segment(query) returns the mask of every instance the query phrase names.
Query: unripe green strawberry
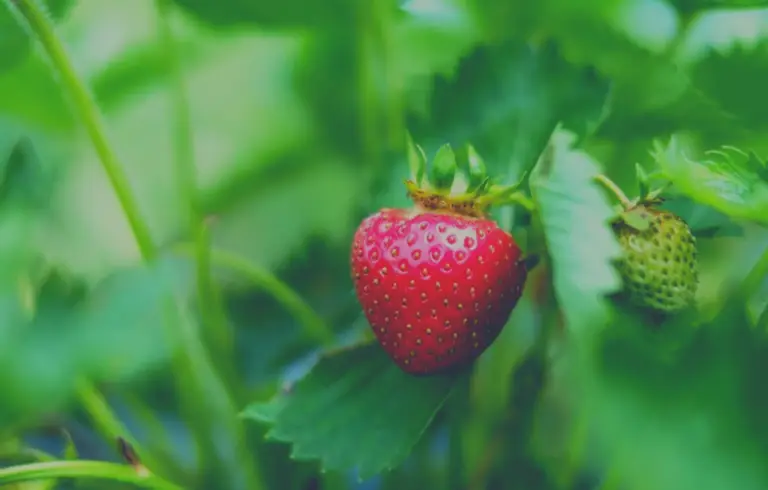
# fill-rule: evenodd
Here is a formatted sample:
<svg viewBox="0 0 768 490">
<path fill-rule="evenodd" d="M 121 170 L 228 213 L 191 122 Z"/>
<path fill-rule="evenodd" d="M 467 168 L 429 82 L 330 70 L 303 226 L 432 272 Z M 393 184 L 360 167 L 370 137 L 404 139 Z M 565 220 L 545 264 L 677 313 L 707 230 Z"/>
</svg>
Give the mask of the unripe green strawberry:
<svg viewBox="0 0 768 490">
<path fill-rule="evenodd" d="M 646 229 L 640 230 L 622 221 L 615 224 L 614 229 L 624 253 L 623 258 L 619 261 L 618 266 L 631 300 L 638 305 L 666 313 L 674 313 L 693 305 L 698 285 L 697 258 L 696 240 L 687 224 L 678 216 L 670 212 L 649 208 L 638 208 L 649 224 Z"/>
</svg>

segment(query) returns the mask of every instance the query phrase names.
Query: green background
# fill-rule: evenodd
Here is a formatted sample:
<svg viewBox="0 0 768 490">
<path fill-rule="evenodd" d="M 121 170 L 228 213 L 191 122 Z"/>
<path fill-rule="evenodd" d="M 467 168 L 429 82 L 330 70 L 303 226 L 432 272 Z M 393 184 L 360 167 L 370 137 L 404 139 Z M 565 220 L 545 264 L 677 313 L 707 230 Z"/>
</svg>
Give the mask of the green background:
<svg viewBox="0 0 768 490">
<path fill-rule="evenodd" d="M 492 489 L 763 490 L 768 487 L 768 391 L 765 387 L 768 218 L 768 3 L 757 0 L 412 0 L 253 1 L 245 0 L 3 0 L 0 12 L 0 457 L 6 466 L 53 458 L 69 460 L 78 478 L 14 484 L 18 490 L 134 487 L 93 477 L 77 460 L 123 462 L 115 437 L 128 438 L 151 473 L 189 489 Z M 533 215 L 516 206 L 497 209 L 493 216 L 530 253 L 542 257 L 501 337 L 467 373 L 417 380 L 399 372 L 374 343 L 353 291 L 348 260 L 352 235 L 361 219 L 382 207 L 409 206 L 402 180 L 408 177 L 407 134 L 431 156 L 444 142 L 453 145 L 463 166 L 471 142 L 499 182 L 514 183 L 530 172 L 524 187 L 538 209 Z M 637 195 L 636 163 L 670 186 L 666 205 L 687 220 L 698 237 L 701 268 L 697 310 L 659 322 L 614 298 L 621 285 L 612 264 L 619 250 L 608 225 L 615 202 L 592 179 L 603 171 L 632 196 Z M 95 140 L 107 142 L 151 242 L 138 243 L 88 124 L 103 128 Z M 65 52 L 52 58 L 24 10 L 37 4 Z M 74 95 L 61 61 L 66 61 L 99 110 Z M 551 158 L 534 168 L 549 141 Z M 0 469 L 0 485 L 12 479 Z"/>
</svg>

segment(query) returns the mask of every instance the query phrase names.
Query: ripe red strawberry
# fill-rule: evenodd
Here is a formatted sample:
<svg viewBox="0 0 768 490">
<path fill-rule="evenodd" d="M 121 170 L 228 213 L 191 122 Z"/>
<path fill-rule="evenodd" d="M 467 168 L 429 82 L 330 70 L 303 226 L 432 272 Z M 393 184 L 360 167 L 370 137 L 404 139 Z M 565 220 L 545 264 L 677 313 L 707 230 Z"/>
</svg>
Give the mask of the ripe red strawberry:
<svg viewBox="0 0 768 490">
<path fill-rule="evenodd" d="M 369 323 L 381 345 L 401 369 L 412 374 L 428 374 L 467 364 L 484 352 L 498 336 L 520 297 L 526 277 L 526 270 L 519 248 L 512 237 L 490 220 L 446 211 L 432 211 L 419 207 L 413 210 L 385 209 L 365 219 L 355 233 L 351 255 L 351 268 L 357 295 Z"/>
</svg>

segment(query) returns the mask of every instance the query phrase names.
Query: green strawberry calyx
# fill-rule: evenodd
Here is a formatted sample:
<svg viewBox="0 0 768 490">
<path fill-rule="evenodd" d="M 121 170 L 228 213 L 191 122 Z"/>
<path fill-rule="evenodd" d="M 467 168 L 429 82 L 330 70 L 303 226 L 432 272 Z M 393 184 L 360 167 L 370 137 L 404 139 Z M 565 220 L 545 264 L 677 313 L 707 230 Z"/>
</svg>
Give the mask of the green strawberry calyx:
<svg viewBox="0 0 768 490">
<path fill-rule="evenodd" d="M 652 189 L 649 184 L 650 178 L 638 164 L 636 169 L 640 190 L 640 195 L 631 200 L 616 183 L 603 174 L 596 175 L 594 180 L 600 184 L 616 198 L 619 203 L 617 207 L 613 222 L 619 221 L 639 231 L 644 231 L 650 226 L 654 218 L 652 209 L 665 201 L 661 196 L 667 185 Z"/>
<path fill-rule="evenodd" d="M 485 162 L 472 145 L 468 144 L 466 150 L 467 160 L 465 169 L 459 169 L 455 152 L 449 144 L 445 144 L 440 147 L 433 158 L 429 169 L 427 169 L 427 157 L 422 148 L 408 137 L 408 156 L 411 178 L 404 181 L 408 196 L 420 208 L 433 212 L 445 212 L 480 218 L 487 216 L 491 207 L 505 205 L 520 205 L 530 211 L 534 208 L 533 202 L 520 189 L 525 179 L 525 175 L 516 183 L 509 185 L 496 184 L 488 175 Z"/>
</svg>

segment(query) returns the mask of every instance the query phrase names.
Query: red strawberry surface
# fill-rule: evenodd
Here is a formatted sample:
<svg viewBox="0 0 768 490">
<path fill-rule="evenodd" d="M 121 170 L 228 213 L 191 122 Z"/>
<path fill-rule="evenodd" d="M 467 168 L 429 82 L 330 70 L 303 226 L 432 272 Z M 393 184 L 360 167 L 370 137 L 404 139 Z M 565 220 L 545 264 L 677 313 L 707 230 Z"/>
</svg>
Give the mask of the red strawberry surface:
<svg viewBox="0 0 768 490">
<path fill-rule="evenodd" d="M 355 233 L 351 255 L 351 268 L 357 295 L 370 325 L 383 348 L 401 369 L 412 374 L 429 374 L 464 365 L 474 360 L 488 348 L 500 333 L 520 297 L 526 277 L 526 271 L 519 248 L 512 237 L 490 220 L 446 213 L 418 212 L 411 210 L 385 209 L 365 219 Z"/>
</svg>

